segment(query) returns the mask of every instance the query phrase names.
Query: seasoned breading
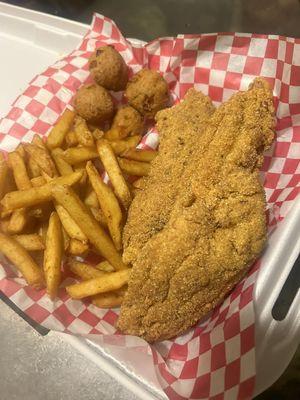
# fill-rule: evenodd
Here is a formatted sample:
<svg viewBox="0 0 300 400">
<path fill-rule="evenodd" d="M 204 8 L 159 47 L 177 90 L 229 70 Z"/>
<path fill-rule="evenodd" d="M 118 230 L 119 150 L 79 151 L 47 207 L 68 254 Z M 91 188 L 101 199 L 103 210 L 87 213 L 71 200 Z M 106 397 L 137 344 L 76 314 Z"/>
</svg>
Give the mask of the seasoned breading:
<svg viewBox="0 0 300 400">
<path fill-rule="evenodd" d="M 194 89 L 190 89 L 186 95 L 184 101 L 170 109 L 164 110 L 159 113 L 157 125 L 160 135 L 159 155 L 152 163 L 151 171 L 148 177 L 144 178 L 143 189 L 138 192 L 130 208 L 129 217 L 123 235 L 124 246 L 125 250 L 123 256 L 125 263 L 132 263 L 140 250 L 147 241 L 164 227 L 168 220 L 182 181 L 182 177 L 192 157 L 198 152 L 200 136 L 203 132 L 207 120 L 214 113 L 214 108 L 210 99 Z"/>
<path fill-rule="evenodd" d="M 247 92 L 236 94 L 215 112 L 197 142 L 191 139 L 191 132 L 195 130 L 195 109 L 191 110 L 185 121 L 185 126 L 178 122 L 179 106 L 158 115 L 158 129 L 162 136 L 160 152 L 153 164 L 144 186 L 136 196 L 132 204 L 124 235 L 125 260 L 134 263 L 128 288 L 121 310 L 118 326 L 124 333 L 141 336 L 149 341 L 166 339 L 182 333 L 215 307 L 244 275 L 249 267 L 263 249 L 266 239 L 265 200 L 264 192 L 260 182 L 258 170 L 261 165 L 263 151 L 270 146 L 274 136 L 274 110 L 271 91 L 264 80 L 256 79 Z M 207 125 L 200 120 L 199 125 Z"/>
</svg>

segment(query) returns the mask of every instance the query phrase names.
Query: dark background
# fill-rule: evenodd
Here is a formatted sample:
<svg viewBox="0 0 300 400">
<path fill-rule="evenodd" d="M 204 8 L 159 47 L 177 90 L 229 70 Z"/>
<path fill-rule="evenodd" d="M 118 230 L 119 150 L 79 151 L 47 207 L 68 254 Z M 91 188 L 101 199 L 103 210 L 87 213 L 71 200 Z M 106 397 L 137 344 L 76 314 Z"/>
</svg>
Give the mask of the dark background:
<svg viewBox="0 0 300 400">
<path fill-rule="evenodd" d="M 137 38 L 148 41 L 160 36 L 173 36 L 179 33 L 200 33 L 232 31 L 273 34 L 278 34 L 300 38 L 300 0 L 124 0 L 39 0 L 16 0 L 6 2 L 35 10 L 90 24 L 93 12 L 97 12 L 113 19 L 126 37 Z M 300 351 L 299 349 L 289 368 L 275 385 L 258 398 L 261 400 L 295 400 L 300 399 Z M 300 263 L 296 267 L 299 272 Z M 291 293 L 291 290 L 287 289 L 287 293 Z"/>
</svg>

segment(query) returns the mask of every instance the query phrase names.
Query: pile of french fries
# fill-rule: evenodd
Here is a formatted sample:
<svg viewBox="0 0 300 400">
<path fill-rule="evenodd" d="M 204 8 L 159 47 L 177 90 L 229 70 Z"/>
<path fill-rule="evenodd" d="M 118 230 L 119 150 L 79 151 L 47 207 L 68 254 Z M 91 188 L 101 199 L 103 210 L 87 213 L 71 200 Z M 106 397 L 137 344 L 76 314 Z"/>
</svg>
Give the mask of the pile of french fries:
<svg viewBox="0 0 300 400">
<path fill-rule="evenodd" d="M 128 209 L 136 190 L 140 189 L 142 182 L 140 178 L 129 184 L 128 176 L 142 177 L 148 174 L 151 160 L 156 156 L 156 151 L 137 150 L 136 146 L 141 139 L 140 135 L 125 137 L 121 129 L 112 128 L 104 133 L 99 127 L 90 125 L 73 111 L 67 108 L 44 142 L 37 134 L 30 143 L 22 143 L 5 158 L 0 152 L 0 188 L 1 208 L 0 231 L 0 251 L 20 272 L 28 284 L 38 289 L 45 287 L 50 298 L 55 299 L 62 281 L 62 265 L 66 266 L 80 281 L 66 287 L 67 292 L 74 300 L 90 297 L 93 304 L 105 308 L 121 306 L 130 274 L 130 268 L 122 262 L 122 230 L 125 223 Z M 105 260 L 94 266 L 82 261 L 89 253 L 97 253 Z M 107 172 L 111 185 L 105 184 L 100 174 L 101 169 Z"/>
</svg>

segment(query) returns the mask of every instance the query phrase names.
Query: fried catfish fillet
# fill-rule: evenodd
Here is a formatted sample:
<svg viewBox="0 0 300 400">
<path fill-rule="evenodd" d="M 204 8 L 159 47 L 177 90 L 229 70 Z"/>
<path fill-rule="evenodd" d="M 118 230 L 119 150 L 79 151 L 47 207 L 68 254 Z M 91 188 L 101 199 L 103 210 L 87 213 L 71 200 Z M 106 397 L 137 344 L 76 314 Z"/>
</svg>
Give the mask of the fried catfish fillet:
<svg viewBox="0 0 300 400">
<path fill-rule="evenodd" d="M 162 138 L 160 152 L 152 166 L 142 192 L 135 197 L 130 210 L 124 234 L 125 260 L 132 262 L 133 267 L 127 293 L 121 308 L 118 326 L 124 333 L 141 336 L 149 342 L 171 338 L 180 334 L 197 322 L 217 305 L 245 274 L 264 247 L 266 239 L 265 194 L 259 179 L 259 169 L 262 163 L 264 150 L 269 147 L 274 137 L 274 110 L 271 90 L 263 79 L 257 78 L 246 92 L 239 92 L 215 111 L 209 120 L 205 119 L 195 123 L 194 112 L 184 117 L 185 123 L 178 120 L 179 106 L 160 112 L 157 117 L 157 125 Z M 201 132 L 196 140 L 191 140 L 191 132 L 197 130 L 196 125 Z"/>
</svg>

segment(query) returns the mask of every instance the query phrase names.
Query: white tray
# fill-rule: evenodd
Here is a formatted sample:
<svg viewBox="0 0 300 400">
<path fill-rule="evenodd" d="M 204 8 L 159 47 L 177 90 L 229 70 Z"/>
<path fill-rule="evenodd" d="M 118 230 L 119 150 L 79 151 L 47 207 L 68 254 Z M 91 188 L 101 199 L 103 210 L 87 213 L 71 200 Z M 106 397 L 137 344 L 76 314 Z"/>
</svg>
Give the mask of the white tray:
<svg viewBox="0 0 300 400">
<path fill-rule="evenodd" d="M 300 238 L 299 234 L 300 220 L 300 197 L 289 214 L 271 237 L 265 254 L 267 262 L 260 272 L 255 288 L 254 299 L 256 311 L 256 331 L 257 349 L 256 353 L 257 375 L 255 395 L 259 394 L 272 384 L 282 373 L 290 361 L 300 342 L 300 290 L 297 294 L 286 318 L 280 322 L 275 321 L 272 316 L 272 308 L 300 251 Z M 0 117 L 6 114 L 12 102 L 25 88 L 28 83 L 33 77 L 66 53 L 70 52 L 79 42 L 89 27 L 83 24 L 5 4 L 0 2 L 0 46 L 1 50 L 0 77 L 1 93 L 6 95 L 0 97 Z M 153 369 L 150 356 L 142 355 L 139 363 L 148 374 L 147 382 L 138 375 L 139 366 L 130 364 L 125 360 L 121 361 L 116 359 L 113 355 L 91 341 L 73 336 L 57 333 L 95 363 L 142 399 L 148 400 L 161 399 L 167 398 L 160 388 Z"/>
</svg>

